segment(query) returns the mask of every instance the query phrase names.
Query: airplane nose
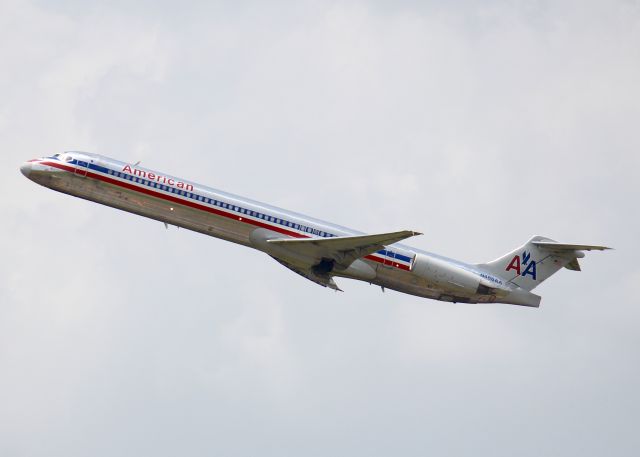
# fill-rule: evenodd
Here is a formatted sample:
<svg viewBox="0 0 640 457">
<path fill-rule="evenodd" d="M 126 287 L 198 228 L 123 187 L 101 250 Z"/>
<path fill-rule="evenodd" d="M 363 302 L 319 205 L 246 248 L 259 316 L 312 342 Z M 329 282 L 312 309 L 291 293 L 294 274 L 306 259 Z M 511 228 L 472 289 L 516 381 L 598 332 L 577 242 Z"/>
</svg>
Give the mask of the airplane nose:
<svg viewBox="0 0 640 457">
<path fill-rule="evenodd" d="M 28 178 L 32 169 L 32 164 L 28 162 L 25 162 L 20 168 L 20 170 L 24 176 Z"/>
</svg>

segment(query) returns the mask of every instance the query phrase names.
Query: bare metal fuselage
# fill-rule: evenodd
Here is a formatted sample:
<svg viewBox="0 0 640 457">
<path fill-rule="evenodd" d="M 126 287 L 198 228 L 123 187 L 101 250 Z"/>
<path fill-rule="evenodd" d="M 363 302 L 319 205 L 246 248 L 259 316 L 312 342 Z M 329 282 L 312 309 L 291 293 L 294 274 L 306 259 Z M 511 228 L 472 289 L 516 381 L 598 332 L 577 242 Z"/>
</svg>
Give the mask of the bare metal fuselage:
<svg viewBox="0 0 640 457">
<path fill-rule="evenodd" d="M 280 237 L 326 238 L 360 235 L 360 232 L 227 193 L 102 156 L 83 153 L 68 153 L 59 157 L 43 158 L 28 162 L 28 172 L 23 166 L 23 173 L 39 184 L 64 193 L 235 243 L 261 250 L 279 259 L 279 255 L 257 241 L 257 234 L 272 233 Z M 332 272 L 333 275 L 363 280 L 383 287 L 418 296 L 446 301 L 477 302 L 501 302 L 537 306 L 536 300 L 523 295 L 497 277 L 493 277 L 475 265 L 467 264 L 398 244 L 393 244 L 380 251 L 358 260 L 360 268 Z M 300 259 L 300 266 L 310 259 Z M 286 259 L 289 263 L 297 261 Z"/>
</svg>

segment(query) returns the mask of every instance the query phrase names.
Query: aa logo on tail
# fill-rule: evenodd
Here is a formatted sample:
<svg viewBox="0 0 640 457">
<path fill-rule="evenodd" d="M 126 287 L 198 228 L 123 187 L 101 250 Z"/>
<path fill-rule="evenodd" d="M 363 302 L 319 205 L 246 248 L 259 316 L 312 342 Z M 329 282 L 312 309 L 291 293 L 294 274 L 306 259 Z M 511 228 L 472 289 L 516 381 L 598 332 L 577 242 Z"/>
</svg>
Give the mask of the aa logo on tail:
<svg viewBox="0 0 640 457">
<path fill-rule="evenodd" d="M 520 255 L 516 255 L 511 261 L 507 267 L 505 271 L 515 270 L 515 272 L 523 277 L 530 275 L 534 281 L 537 277 L 536 266 L 536 262 L 533 260 L 531 260 L 531 256 L 529 252 L 525 251 Z"/>
</svg>

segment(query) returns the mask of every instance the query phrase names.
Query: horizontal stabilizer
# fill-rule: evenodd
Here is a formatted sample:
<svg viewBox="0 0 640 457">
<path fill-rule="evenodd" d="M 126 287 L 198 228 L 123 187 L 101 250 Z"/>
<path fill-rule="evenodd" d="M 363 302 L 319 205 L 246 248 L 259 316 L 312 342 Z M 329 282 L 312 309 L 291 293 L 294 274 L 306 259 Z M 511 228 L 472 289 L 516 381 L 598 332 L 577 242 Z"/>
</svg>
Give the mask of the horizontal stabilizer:
<svg viewBox="0 0 640 457">
<path fill-rule="evenodd" d="M 573 271 L 581 271 L 581 268 L 579 262 L 577 258 L 573 258 L 570 262 L 565 265 L 565 269 L 566 268 Z"/>
<path fill-rule="evenodd" d="M 585 251 L 598 250 L 600 251 L 612 249 L 612 248 L 603 246 L 593 245 L 568 244 L 552 242 L 551 241 L 534 241 L 531 243 L 542 249 L 561 252 L 568 251 Z"/>
</svg>

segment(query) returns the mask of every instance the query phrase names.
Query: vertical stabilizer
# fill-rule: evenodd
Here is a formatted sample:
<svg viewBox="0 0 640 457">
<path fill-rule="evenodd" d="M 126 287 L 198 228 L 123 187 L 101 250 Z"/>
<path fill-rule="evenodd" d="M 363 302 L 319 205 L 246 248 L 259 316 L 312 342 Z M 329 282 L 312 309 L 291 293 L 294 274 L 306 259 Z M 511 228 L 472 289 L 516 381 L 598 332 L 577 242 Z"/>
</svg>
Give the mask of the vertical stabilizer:
<svg viewBox="0 0 640 457">
<path fill-rule="evenodd" d="M 535 236 L 523 245 L 511 252 L 491 262 L 477 266 L 504 279 L 510 283 L 528 291 L 532 290 L 549 277 L 564 267 L 579 271 L 580 269 L 577 259 L 585 256 L 582 250 L 603 250 L 611 248 L 601 246 L 570 244 L 563 244 L 542 236 Z"/>
</svg>

